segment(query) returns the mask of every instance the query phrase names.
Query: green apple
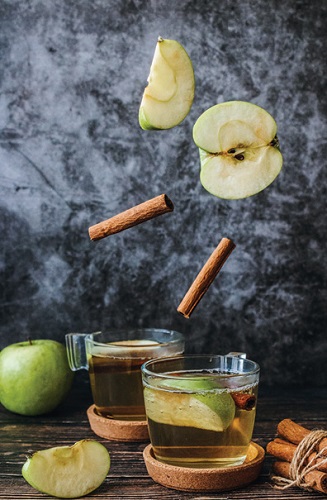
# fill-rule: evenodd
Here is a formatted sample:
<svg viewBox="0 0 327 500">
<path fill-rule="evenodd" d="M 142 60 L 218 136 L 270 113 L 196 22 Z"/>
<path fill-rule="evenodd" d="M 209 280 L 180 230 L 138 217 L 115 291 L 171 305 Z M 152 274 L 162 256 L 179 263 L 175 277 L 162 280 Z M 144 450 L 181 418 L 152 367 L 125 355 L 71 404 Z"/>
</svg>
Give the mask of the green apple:
<svg viewBox="0 0 327 500">
<path fill-rule="evenodd" d="M 4 407 L 13 412 L 23 415 L 35 416 L 50 412 L 59 405 L 71 388 L 74 373 L 69 369 L 66 350 L 62 344 L 54 340 L 43 339 L 16 343 L 8 346 L 0 352 L 0 401 Z"/>
<path fill-rule="evenodd" d="M 280 172 L 283 162 L 277 137 L 277 126 L 275 121 L 269 113 L 259 106 L 244 101 L 230 101 L 213 106 L 204 112 L 195 123 L 193 130 L 193 138 L 200 151 L 200 158 L 201 168 L 200 179 L 203 186 L 210 193 L 220 198 L 229 199 L 239 199 L 251 196 L 261 191 L 273 182 Z"/>
<path fill-rule="evenodd" d="M 139 111 L 139 121 L 141 128 L 145 130 L 158 129 L 169 129 L 181 123 L 190 111 L 193 102 L 195 85 L 194 73 L 192 63 L 187 53 L 181 44 L 174 40 L 164 39 L 159 37 L 157 43 L 152 62 L 148 79 L 148 84 L 144 91 Z"/>
<path fill-rule="evenodd" d="M 102 484 L 108 474 L 110 466 L 110 456 L 105 446 L 94 440 L 80 440 L 72 446 L 64 446 L 51 448 L 34 453 L 24 464 L 22 470 L 22 474 L 25 479 L 32 487 L 41 492 L 60 498 L 78 498 L 92 492 Z"/>
<path fill-rule="evenodd" d="M 214 386 L 212 380 L 201 377 L 193 377 L 189 379 L 172 379 L 161 382 L 157 389 L 144 388 L 144 395 L 147 417 L 157 422 L 170 425 L 191 427 L 219 432 L 225 430 L 232 422 L 235 415 L 235 404 L 231 395 L 227 392 Z"/>
</svg>

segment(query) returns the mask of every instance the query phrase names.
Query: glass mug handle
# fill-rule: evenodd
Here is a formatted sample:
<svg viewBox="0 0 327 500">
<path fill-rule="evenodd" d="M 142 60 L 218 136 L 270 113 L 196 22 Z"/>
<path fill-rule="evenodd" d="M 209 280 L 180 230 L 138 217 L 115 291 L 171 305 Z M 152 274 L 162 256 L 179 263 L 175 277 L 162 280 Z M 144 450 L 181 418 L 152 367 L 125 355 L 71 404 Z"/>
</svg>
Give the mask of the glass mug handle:
<svg viewBox="0 0 327 500">
<path fill-rule="evenodd" d="M 76 371 L 82 369 L 88 370 L 88 364 L 86 351 L 85 340 L 88 337 L 94 334 L 78 333 L 70 333 L 65 335 L 67 355 L 70 368 L 72 371 Z"/>
</svg>

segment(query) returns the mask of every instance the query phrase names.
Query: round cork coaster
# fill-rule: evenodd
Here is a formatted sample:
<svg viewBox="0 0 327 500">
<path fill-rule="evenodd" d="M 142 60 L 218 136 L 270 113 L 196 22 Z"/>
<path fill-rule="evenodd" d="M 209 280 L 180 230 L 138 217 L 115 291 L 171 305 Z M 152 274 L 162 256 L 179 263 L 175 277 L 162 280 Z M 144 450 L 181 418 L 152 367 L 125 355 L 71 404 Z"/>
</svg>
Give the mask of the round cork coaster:
<svg viewBox="0 0 327 500">
<path fill-rule="evenodd" d="M 264 449 L 255 443 L 251 441 L 245 462 L 241 465 L 237 466 L 221 468 L 192 468 L 169 465 L 158 461 L 155 457 L 151 445 L 146 446 L 143 452 L 144 459 L 148 473 L 154 481 L 166 487 L 182 491 L 203 492 L 226 491 L 242 487 L 247 485 L 256 480 L 259 475 L 265 455 Z"/>
<path fill-rule="evenodd" d="M 135 442 L 140 441 L 140 442 L 149 440 L 147 421 L 134 421 L 116 420 L 103 417 L 99 415 L 95 412 L 95 405 L 91 405 L 87 410 L 87 414 L 90 425 L 94 433 L 103 438 L 110 440 Z"/>
</svg>

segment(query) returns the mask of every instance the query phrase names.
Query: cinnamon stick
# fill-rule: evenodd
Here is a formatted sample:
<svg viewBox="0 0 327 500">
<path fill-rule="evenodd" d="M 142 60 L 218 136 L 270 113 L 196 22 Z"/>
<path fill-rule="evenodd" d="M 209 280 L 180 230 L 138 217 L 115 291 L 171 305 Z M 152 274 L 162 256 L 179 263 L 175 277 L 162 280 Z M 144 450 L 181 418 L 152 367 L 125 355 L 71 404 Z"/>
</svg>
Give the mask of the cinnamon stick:
<svg viewBox="0 0 327 500">
<path fill-rule="evenodd" d="M 297 449 L 297 445 L 291 443 L 281 439 L 277 438 L 267 444 L 266 448 L 266 452 L 282 461 L 291 462 Z M 324 461 L 324 458 L 318 457 L 317 459 L 317 452 L 312 452 L 306 462 L 312 465 L 317 465 L 318 470 L 323 472 L 327 472 L 327 465 Z"/>
<path fill-rule="evenodd" d="M 284 444 L 292 444 L 292 446 L 297 446 L 295 445 L 294 444 L 289 442 L 286 440 L 282 439 L 278 437 L 273 440 L 277 443 Z"/>
<path fill-rule="evenodd" d="M 165 193 L 156 197 L 146 201 L 108 219 L 90 227 L 88 231 L 91 240 L 95 241 L 137 225 L 153 218 L 174 210 L 174 206 L 173 203 Z"/>
<path fill-rule="evenodd" d="M 308 462 L 309 463 L 312 465 L 318 464 L 318 470 L 322 471 L 323 472 L 327 472 L 327 464 L 325 461 L 324 463 L 325 459 L 326 458 L 320 457 L 317 458 L 317 452 L 313 452 L 309 457 Z"/>
<path fill-rule="evenodd" d="M 283 461 L 290 462 L 292 461 L 294 455 L 297 448 L 296 444 L 289 443 L 285 441 L 282 443 L 276 440 L 269 442 L 266 447 L 266 451 L 270 454 L 279 459 Z"/>
<path fill-rule="evenodd" d="M 233 241 L 227 238 L 222 238 L 222 239 L 201 270 L 190 287 L 177 309 L 184 317 L 189 318 L 193 311 L 204 295 L 210 286 L 235 247 Z"/>
<path fill-rule="evenodd" d="M 289 419 L 285 419 L 280 421 L 277 427 L 277 431 L 280 436 L 294 444 L 299 444 L 305 436 L 306 437 L 311 431 Z"/>
<path fill-rule="evenodd" d="M 325 438 L 321 440 L 318 446 L 318 451 L 322 453 L 322 455 L 327 456 L 327 438 Z"/>
<path fill-rule="evenodd" d="M 248 394 L 242 393 L 232 392 L 230 393 L 234 401 L 236 406 L 240 409 L 248 411 L 252 410 L 254 407 L 256 402 L 256 398 L 254 394 Z"/>
<path fill-rule="evenodd" d="M 318 470 L 314 470 L 306 474 L 304 478 L 306 485 L 317 491 L 319 491 L 323 493 L 327 493 L 327 474 Z M 275 473 L 284 478 L 290 479 L 290 463 L 282 461 L 276 461 L 273 465 L 273 469 Z"/>
<path fill-rule="evenodd" d="M 278 434 L 287 440 L 294 444 L 299 444 L 303 438 L 307 436 L 311 431 L 289 419 L 284 419 L 278 424 L 277 429 Z M 324 455 L 327 455 L 327 438 L 325 438 L 320 441 L 318 448 L 318 452 L 326 448 Z"/>
</svg>

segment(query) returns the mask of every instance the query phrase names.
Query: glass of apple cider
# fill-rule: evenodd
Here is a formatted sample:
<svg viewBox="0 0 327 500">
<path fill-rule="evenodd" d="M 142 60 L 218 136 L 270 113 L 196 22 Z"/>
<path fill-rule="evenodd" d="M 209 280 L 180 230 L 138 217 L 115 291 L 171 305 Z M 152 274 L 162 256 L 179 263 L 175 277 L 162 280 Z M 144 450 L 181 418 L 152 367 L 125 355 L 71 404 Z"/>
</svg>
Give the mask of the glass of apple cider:
<svg viewBox="0 0 327 500">
<path fill-rule="evenodd" d="M 96 413 L 103 417 L 119 420 L 126 420 L 141 421 L 146 419 L 145 413 L 141 372 L 140 368 L 143 363 L 151 359 L 182 354 L 184 350 L 184 342 L 182 334 L 175 331 L 162 329 L 143 328 L 141 329 L 129 329 L 113 330 L 88 334 L 66 334 L 66 342 L 69 362 L 71 369 L 76 370 L 84 367 L 88 370 L 92 394 Z"/>
<path fill-rule="evenodd" d="M 187 355 L 146 361 L 141 368 L 143 381 L 145 405 L 150 439 L 154 455 L 158 460 L 172 465 L 201 468 L 215 468 L 239 465 L 244 462 L 252 436 L 255 419 L 259 376 L 259 364 L 249 360 L 241 352 L 234 355 Z"/>
</svg>

